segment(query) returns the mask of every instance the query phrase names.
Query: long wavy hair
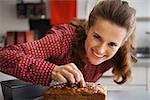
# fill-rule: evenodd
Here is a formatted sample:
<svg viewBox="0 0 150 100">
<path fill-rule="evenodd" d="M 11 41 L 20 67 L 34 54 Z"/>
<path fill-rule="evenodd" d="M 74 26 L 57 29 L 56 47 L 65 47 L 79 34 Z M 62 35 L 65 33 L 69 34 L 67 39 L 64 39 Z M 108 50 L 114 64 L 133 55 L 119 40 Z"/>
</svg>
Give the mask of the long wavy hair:
<svg viewBox="0 0 150 100">
<path fill-rule="evenodd" d="M 131 78 L 131 67 L 133 62 L 135 63 L 137 60 L 135 56 L 135 33 L 136 19 L 135 15 L 136 11 L 132 8 L 130 7 L 126 1 L 116 0 L 106 0 L 100 2 L 94 7 L 89 16 L 89 20 L 87 21 L 83 21 L 75 20 L 71 22 L 72 24 L 76 26 L 77 38 L 78 39 L 74 41 L 72 51 L 72 55 L 75 60 L 73 61 L 79 66 L 83 66 L 85 65 L 83 61 L 82 61 L 85 56 L 85 52 L 84 45 L 86 37 L 86 33 L 85 31 L 95 24 L 97 20 L 97 19 L 101 18 L 105 20 L 107 20 L 120 26 L 126 28 L 127 32 L 126 36 L 124 41 L 125 41 L 123 45 L 121 46 L 117 52 L 110 60 L 113 66 L 113 70 L 112 72 L 114 76 L 114 82 L 116 82 L 118 84 L 122 84 L 124 83 Z"/>
</svg>

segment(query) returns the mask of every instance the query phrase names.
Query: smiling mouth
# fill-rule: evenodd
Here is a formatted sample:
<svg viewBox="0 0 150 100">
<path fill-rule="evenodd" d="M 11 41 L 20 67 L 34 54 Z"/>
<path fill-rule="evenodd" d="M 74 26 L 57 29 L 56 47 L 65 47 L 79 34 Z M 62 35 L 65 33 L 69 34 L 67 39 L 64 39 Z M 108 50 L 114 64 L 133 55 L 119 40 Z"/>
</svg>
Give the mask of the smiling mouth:
<svg viewBox="0 0 150 100">
<path fill-rule="evenodd" d="M 94 56 L 96 56 L 98 58 L 104 58 L 106 56 L 104 55 L 100 55 L 95 52 L 92 50 Z"/>
</svg>

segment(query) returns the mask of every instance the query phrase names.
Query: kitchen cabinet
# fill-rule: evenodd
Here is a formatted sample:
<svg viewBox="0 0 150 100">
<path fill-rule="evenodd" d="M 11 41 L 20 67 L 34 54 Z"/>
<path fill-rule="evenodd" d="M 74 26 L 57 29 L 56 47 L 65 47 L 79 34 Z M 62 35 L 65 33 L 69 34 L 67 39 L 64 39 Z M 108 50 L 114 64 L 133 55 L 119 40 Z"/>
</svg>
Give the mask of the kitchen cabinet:
<svg viewBox="0 0 150 100">
<path fill-rule="evenodd" d="M 149 67 L 148 66 L 148 71 L 147 75 L 148 73 L 148 78 L 146 79 L 148 79 L 147 83 L 148 81 L 148 86 L 147 87 L 150 92 L 150 64 L 148 65 Z M 150 63 L 150 60 L 149 61 Z"/>
<path fill-rule="evenodd" d="M 149 90 L 150 92 L 150 59 L 139 59 L 139 62 L 138 63 L 133 65 L 132 70 L 132 76 L 131 80 L 130 80 L 126 83 L 122 85 L 117 85 L 117 84 L 113 82 L 113 76 L 111 72 L 113 70 L 111 69 L 104 74 L 101 79 L 100 79 L 96 82 L 102 84 L 108 88 L 108 90 L 133 90 L 137 89 L 144 90 Z"/>
<path fill-rule="evenodd" d="M 26 18 L 37 19 L 46 18 L 46 5 L 44 1 L 43 3 L 43 0 L 40 1 L 42 2 L 33 3 L 29 2 L 31 3 L 25 3 L 22 1 L 23 2 L 18 2 L 16 5 L 17 17 L 20 18 Z"/>
</svg>

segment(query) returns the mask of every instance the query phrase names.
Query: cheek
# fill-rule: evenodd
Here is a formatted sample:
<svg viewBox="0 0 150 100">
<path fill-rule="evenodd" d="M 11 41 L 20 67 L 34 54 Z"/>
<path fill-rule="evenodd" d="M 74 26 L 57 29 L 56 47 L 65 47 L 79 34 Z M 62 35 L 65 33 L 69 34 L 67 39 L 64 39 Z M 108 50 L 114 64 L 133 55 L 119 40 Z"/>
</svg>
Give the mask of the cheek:
<svg viewBox="0 0 150 100">
<path fill-rule="evenodd" d="M 117 52 L 119 48 L 114 49 L 116 50 L 110 50 L 109 53 L 109 58 L 112 58 Z"/>
<path fill-rule="evenodd" d="M 87 54 L 88 51 L 89 46 L 90 48 L 90 44 L 88 39 L 86 39 L 84 47 Z"/>
<path fill-rule="evenodd" d="M 87 52 L 88 50 L 89 49 L 95 46 L 95 44 L 96 44 L 94 40 L 90 38 L 87 38 L 85 42 L 85 48 Z"/>
</svg>

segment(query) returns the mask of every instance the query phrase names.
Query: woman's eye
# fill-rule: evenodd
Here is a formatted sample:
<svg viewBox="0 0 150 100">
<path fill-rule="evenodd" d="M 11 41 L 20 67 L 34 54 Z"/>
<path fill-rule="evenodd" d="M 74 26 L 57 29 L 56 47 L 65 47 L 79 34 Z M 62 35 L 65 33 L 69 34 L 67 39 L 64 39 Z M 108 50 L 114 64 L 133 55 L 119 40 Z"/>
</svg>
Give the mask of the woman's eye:
<svg viewBox="0 0 150 100">
<path fill-rule="evenodd" d="M 94 34 L 94 38 L 99 39 L 99 36 L 95 35 Z"/>
<path fill-rule="evenodd" d="M 95 33 L 94 32 L 93 37 L 96 39 L 101 40 L 101 37 Z"/>
<path fill-rule="evenodd" d="M 114 48 L 118 46 L 116 43 L 111 43 L 113 42 L 109 43 L 110 46 Z"/>
</svg>

